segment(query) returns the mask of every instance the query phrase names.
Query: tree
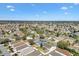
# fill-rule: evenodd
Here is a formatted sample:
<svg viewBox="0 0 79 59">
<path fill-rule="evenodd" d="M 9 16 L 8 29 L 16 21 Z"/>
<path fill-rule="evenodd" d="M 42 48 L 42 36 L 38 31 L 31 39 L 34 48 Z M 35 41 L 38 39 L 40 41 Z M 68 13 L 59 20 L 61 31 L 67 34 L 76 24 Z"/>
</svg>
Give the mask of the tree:
<svg viewBox="0 0 79 59">
<path fill-rule="evenodd" d="M 68 41 L 62 40 L 57 43 L 57 47 L 64 49 L 68 47 L 70 44 L 70 42 Z"/>
<path fill-rule="evenodd" d="M 41 47 L 43 47 L 43 43 L 41 41 L 40 46 Z"/>
<path fill-rule="evenodd" d="M 79 43 L 79 40 L 77 39 L 76 38 L 75 43 Z"/>
<path fill-rule="evenodd" d="M 40 35 L 40 39 L 44 39 L 45 38 L 44 35 Z"/>
<path fill-rule="evenodd" d="M 12 55 L 14 56 L 18 56 L 18 54 L 16 53 L 14 54 Z"/>
<path fill-rule="evenodd" d="M 15 34 L 13 35 L 16 37 L 19 35 Z"/>
<path fill-rule="evenodd" d="M 5 33 L 5 31 L 3 29 L 2 32 L 3 36 Z"/>
<path fill-rule="evenodd" d="M 8 39 L 3 39 L 0 43 L 0 44 L 4 44 L 12 41 Z"/>
<path fill-rule="evenodd" d="M 0 51 L 0 55 L 2 53 L 1 49 Z"/>
<path fill-rule="evenodd" d="M 55 31 L 57 31 L 56 27 L 54 30 Z"/>
<path fill-rule="evenodd" d="M 16 38 L 16 42 L 17 41 L 21 39 L 18 35 Z"/>
<path fill-rule="evenodd" d="M 33 40 L 35 37 L 34 33 L 32 36 Z"/>
<path fill-rule="evenodd" d="M 21 31 L 25 34 L 27 34 L 27 28 L 19 28 L 20 30 Z"/>
<path fill-rule="evenodd" d="M 12 47 L 11 46 L 7 47 L 9 48 L 10 52 L 14 52 Z"/>
<path fill-rule="evenodd" d="M 26 40 L 26 35 L 25 35 L 21 38 L 24 40 Z"/>
<path fill-rule="evenodd" d="M 37 28 L 36 31 L 38 34 L 43 34 L 44 32 L 44 30 L 42 29 Z"/>
<path fill-rule="evenodd" d="M 66 50 L 73 54 L 73 56 L 79 56 L 79 52 L 75 51 L 75 50 L 70 48 L 66 48 Z"/>
<path fill-rule="evenodd" d="M 31 44 L 29 45 L 31 45 L 35 44 L 33 40 L 31 39 L 27 41 Z"/>
<path fill-rule="evenodd" d="M 56 36 L 59 37 L 60 35 L 59 31 L 58 33 L 57 31 Z"/>
</svg>

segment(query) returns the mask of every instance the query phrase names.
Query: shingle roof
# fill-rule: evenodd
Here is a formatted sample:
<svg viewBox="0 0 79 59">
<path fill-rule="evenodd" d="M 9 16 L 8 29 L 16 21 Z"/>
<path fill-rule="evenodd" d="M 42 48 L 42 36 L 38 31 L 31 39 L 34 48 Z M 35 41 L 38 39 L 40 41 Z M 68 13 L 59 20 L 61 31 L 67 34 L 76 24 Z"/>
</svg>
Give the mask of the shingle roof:
<svg viewBox="0 0 79 59">
<path fill-rule="evenodd" d="M 62 56 L 62 55 L 56 52 L 55 51 L 55 50 L 49 53 L 49 54 L 53 56 Z"/>
<path fill-rule="evenodd" d="M 56 51 L 57 51 L 64 54 L 64 55 L 71 56 L 71 53 L 68 51 L 63 49 L 57 48 L 56 47 Z"/>
<path fill-rule="evenodd" d="M 26 56 L 28 54 L 32 53 L 34 51 L 33 47 L 30 47 L 26 48 L 20 51 L 20 52 L 22 56 Z"/>
<path fill-rule="evenodd" d="M 35 50 L 35 51 L 27 55 L 28 56 L 39 56 L 41 53 L 40 52 Z"/>
<path fill-rule="evenodd" d="M 28 47 L 26 44 L 22 44 L 24 45 L 21 45 L 17 47 L 16 48 L 17 51 L 22 49 Z"/>
<path fill-rule="evenodd" d="M 16 43 L 14 43 L 14 47 L 20 46 L 21 45 L 26 43 L 20 41 Z"/>
</svg>

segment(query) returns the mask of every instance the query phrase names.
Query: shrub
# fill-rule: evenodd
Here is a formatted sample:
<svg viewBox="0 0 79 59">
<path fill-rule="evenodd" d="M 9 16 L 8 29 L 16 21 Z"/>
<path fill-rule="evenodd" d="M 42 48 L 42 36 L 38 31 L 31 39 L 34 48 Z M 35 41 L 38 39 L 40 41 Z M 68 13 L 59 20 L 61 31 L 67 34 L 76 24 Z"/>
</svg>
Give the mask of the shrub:
<svg viewBox="0 0 79 59">
<path fill-rule="evenodd" d="M 70 44 L 70 43 L 71 42 L 62 40 L 57 43 L 57 47 L 64 49 L 68 47 Z"/>
</svg>

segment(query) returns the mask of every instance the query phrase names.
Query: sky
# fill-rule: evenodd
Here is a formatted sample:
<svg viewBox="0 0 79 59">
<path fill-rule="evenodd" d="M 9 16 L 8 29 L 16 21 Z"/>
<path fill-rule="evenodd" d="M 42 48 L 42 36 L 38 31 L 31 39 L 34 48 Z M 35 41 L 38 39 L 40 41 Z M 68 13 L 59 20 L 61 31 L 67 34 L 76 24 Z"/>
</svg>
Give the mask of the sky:
<svg viewBox="0 0 79 59">
<path fill-rule="evenodd" d="M 0 3 L 0 20 L 16 20 L 19 21 L 17 20 L 22 21 L 79 21 L 79 4 L 77 3 Z"/>
</svg>

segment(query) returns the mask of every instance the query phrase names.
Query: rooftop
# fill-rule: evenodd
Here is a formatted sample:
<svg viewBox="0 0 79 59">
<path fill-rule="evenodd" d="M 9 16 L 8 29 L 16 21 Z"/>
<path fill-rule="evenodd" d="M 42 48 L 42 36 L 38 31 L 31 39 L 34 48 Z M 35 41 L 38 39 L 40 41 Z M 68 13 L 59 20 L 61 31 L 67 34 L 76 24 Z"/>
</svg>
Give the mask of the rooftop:
<svg viewBox="0 0 79 59">
<path fill-rule="evenodd" d="M 22 49 L 20 52 L 20 56 L 25 56 L 29 54 L 31 54 L 29 53 L 36 51 L 32 48 L 34 47 L 29 47 Z"/>
<path fill-rule="evenodd" d="M 50 55 L 55 56 L 62 56 L 62 55 L 58 53 L 54 50 L 55 51 L 50 52 Z"/>
<path fill-rule="evenodd" d="M 31 53 L 26 56 L 38 56 L 42 54 L 38 51 L 36 50 Z"/>
<path fill-rule="evenodd" d="M 69 51 L 62 49 L 58 48 L 55 50 L 67 56 L 71 56 L 71 53 Z"/>
</svg>

